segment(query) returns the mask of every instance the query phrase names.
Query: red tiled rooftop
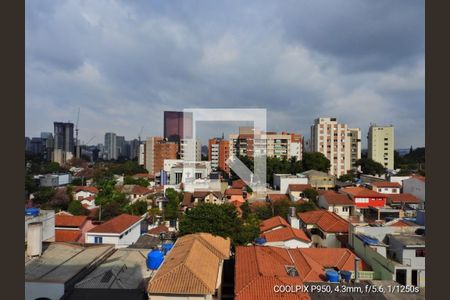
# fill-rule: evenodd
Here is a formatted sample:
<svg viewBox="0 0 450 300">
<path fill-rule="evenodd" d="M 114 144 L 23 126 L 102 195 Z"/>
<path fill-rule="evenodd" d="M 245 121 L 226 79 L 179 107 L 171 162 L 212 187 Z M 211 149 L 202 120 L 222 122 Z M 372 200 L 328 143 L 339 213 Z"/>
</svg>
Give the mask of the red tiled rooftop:
<svg viewBox="0 0 450 300">
<path fill-rule="evenodd" d="M 275 228 L 279 226 L 286 227 L 290 227 L 289 223 L 283 218 L 279 216 L 275 216 L 275 217 L 270 218 L 261 222 L 260 227 L 260 232 L 262 232 L 262 233 L 268 230 Z"/>
<path fill-rule="evenodd" d="M 308 243 L 312 241 L 308 238 L 308 237 L 304 232 L 304 231 L 294 228 L 290 227 L 284 227 L 282 228 L 270 231 L 267 232 L 262 234 L 261 237 L 265 238 L 268 242 L 285 241 L 287 241 L 293 239 L 298 239 Z"/>
<path fill-rule="evenodd" d="M 243 192 L 242 189 L 240 189 L 230 188 L 225 191 L 225 195 L 227 196 L 236 195 L 242 195 Z"/>
<path fill-rule="evenodd" d="M 88 231 L 88 232 L 97 233 L 121 233 L 127 229 L 141 220 L 141 216 L 135 216 L 127 214 L 122 214 L 109 220 L 102 224 L 95 227 Z"/>
<path fill-rule="evenodd" d="M 403 193 L 399 194 L 387 194 L 387 201 L 391 203 L 396 203 L 401 204 L 399 203 L 415 204 L 419 204 L 420 202 L 420 200 L 415 196 L 411 194 L 407 193 Z"/>
<path fill-rule="evenodd" d="M 66 230 L 56 229 L 55 232 L 55 241 L 58 242 L 78 242 L 82 234 L 83 233 L 79 230 Z"/>
<path fill-rule="evenodd" d="M 331 205 L 355 205 L 354 201 L 349 198 L 348 194 L 335 192 L 336 191 L 327 190 L 329 191 L 324 191 L 319 195 L 325 198 L 327 203 Z"/>
<path fill-rule="evenodd" d="M 308 189 L 312 189 L 312 186 L 309 184 L 290 184 L 289 183 L 288 188 L 290 191 L 299 192 L 303 192 L 303 191 Z"/>
<path fill-rule="evenodd" d="M 351 195 L 354 197 L 367 197 L 382 198 L 386 198 L 386 194 L 382 194 L 372 190 L 366 188 L 360 187 L 348 187 L 340 190 L 340 191 Z"/>
<path fill-rule="evenodd" d="M 169 231 L 169 228 L 164 225 L 160 225 L 156 227 L 149 230 L 148 233 L 150 234 L 159 235 L 160 233 L 164 233 Z"/>
<path fill-rule="evenodd" d="M 74 192 L 76 193 L 82 191 L 90 192 L 91 193 L 98 194 L 98 192 L 99 192 L 97 188 L 93 186 L 75 186 L 74 188 Z"/>
<path fill-rule="evenodd" d="M 311 211 L 300 213 L 298 213 L 299 218 L 305 223 L 315 225 L 319 227 L 322 231 L 332 233 L 348 233 L 349 222 L 343 219 L 334 213 L 330 212 L 326 210 L 314 210 L 316 211 Z"/>
<path fill-rule="evenodd" d="M 397 182 L 393 182 L 384 181 L 380 182 L 372 182 L 371 185 L 380 188 L 401 188 L 401 185 Z"/>
<path fill-rule="evenodd" d="M 234 189 L 242 189 L 242 188 L 247 186 L 247 184 L 241 179 L 237 179 L 239 180 L 236 180 L 232 182 L 232 186 L 230 186 Z"/>
<path fill-rule="evenodd" d="M 55 215 L 55 227 L 80 227 L 87 221 L 87 217 L 85 216 L 77 216 L 59 215 Z"/>
<path fill-rule="evenodd" d="M 152 192 L 153 191 L 145 187 L 138 185 L 134 185 L 133 189 L 132 189 L 130 194 L 145 195 Z"/>
<path fill-rule="evenodd" d="M 404 220 L 400 219 L 388 224 L 385 225 L 396 227 L 404 227 L 417 226 L 417 224 Z"/>
<path fill-rule="evenodd" d="M 268 194 L 267 196 L 273 201 L 285 200 L 289 200 L 289 199 L 288 195 L 284 194 Z"/>
</svg>

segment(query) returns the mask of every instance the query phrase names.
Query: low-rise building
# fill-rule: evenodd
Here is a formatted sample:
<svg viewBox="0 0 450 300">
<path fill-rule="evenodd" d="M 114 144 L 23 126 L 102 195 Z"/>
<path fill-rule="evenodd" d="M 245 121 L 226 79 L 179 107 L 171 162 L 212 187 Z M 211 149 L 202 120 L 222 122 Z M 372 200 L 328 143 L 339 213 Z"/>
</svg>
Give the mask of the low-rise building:
<svg viewBox="0 0 450 300">
<path fill-rule="evenodd" d="M 357 209 L 363 213 L 370 207 L 383 207 L 386 205 L 386 201 L 387 195 L 383 194 L 361 187 L 348 187 L 340 190 L 340 192 L 348 194 L 355 204 L 356 209 Z"/>
<path fill-rule="evenodd" d="M 25 243 L 27 242 L 28 234 L 28 229 L 31 223 L 32 224 L 38 223 L 42 224 L 41 228 L 42 234 L 42 241 L 54 241 L 55 237 L 55 214 L 54 210 L 37 210 L 37 214 L 33 215 L 25 215 Z"/>
<path fill-rule="evenodd" d="M 82 200 L 89 197 L 95 197 L 98 193 L 99 192 L 97 188 L 92 186 L 74 186 L 73 189 L 73 193 L 74 199 L 78 200 Z"/>
<path fill-rule="evenodd" d="M 183 236 L 178 239 L 169 253 L 150 281 L 147 288 L 148 294 L 150 300 L 175 299 L 179 300 L 184 299 L 220 299 L 222 287 L 222 275 L 224 260 L 228 260 L 230 256 L 230 240 L 217 236 L 206 233 L 197 233 Z"/>
<path fill-rule="evenodd" d="M 395 182 L 382 181 L 380 182 L 374 182 L 370 183 L 370 186 L 373 191 L 384 194 L 399 194 L 401 191 L 401 187 L 402 187 L 399 183 Z"/>
<path fill-rule="evenodd" d="M 414 209 L 419 207 L 420 201 L 416 196 L 408 193 L 402 193 L 400 194 L 388 194 L 387 197 L 387 205 L 391 206 L 392 207 L 405 209 L 405 207 L 410 207 Z"/>
<path fill-rule="evenodd" d="M 45 187 L 56 187 L 65 186 L 71 183 L 72 179 L 72 175 L 69 173 L 65 174 L 50 174 L 40 175 L 39 178 L 40 182 L 40 186 Z"/>
<path fill-rule="evenodd" d="M 307 248 L 311 247 L 312 243 L 311 239 L 305 234 L 305 232 L 299 229 L 293 228 L 291 226 L 285 227 L 269 231 L 260 235 L 265 241 L 264 246 L 270 246 L 286 248 L 292 249 L 295 248 Z"/>
<path fill-rule="evenodd" d="M 327 173 L 315 170 L 309 170 L 302 173 L 300 173 L 308 178 L 308 180 L 309 184 L 314 188 L 320 190 L 325 190 L 332 189 L 335 187 L 336 183 L 336 177 Z"/>
<path fill-rule="evenodd" d="M 336 248 L 347 246 L 348 238 L 349 222 L 336 214 L 325 210 L 315 210 L 297 214 L 300 222 L 300 228 L 306 232 L 311 239 L 314 247 L 321 247 Z"/>
<path fill-rule="evenodd" d="M 279 190 L 281 194 L 285 194 L 288 192 L 288 188 L 289 184 L 308 184 L 308 179 L 305 175 L 299 174 L 294 175 L 290 174 L 274 174 L 273 177 L 273 186 L 275 190 Z"/>
<path fill-rule="evenodd" d="M 152 190 L 142 186 L 133 184 L 131 185 L 124 185 L 119 188 L 121 192 L 126 194 L 129 201 L 131 202 L 135 202 L 141 200 L 146 200 L 146 197 L 150 195 L 153 191 Z"/>
<path fill-rule="evenodd" d="M 304 196 L 303 192 L 308 189 L 312 189 L 312 186 L 309 184 L 289 184 L 288 187 L 287 194 L 288 194 L 290 199 L 293 201 L 300 200 L 298 199 L 304 198 Z M 314 199 L 308 199 L 311 200 L 316 200 Z"/>
<path fill-rule="evenodd" d="M 142 218 L 139 216 L 135 216 L 126 214 L 122 214 L 113 218 L 100 225 L 96 226 L 85 233 L 85 239 L 86 243 L 101 244 L 113 244 L 117 248 L 126 247 L 136 242 L 140 235 Z"/>
<path fill-rule="evenodd" d="M 51 243 L 43 252 L 41 256 L 31 259 L 26 258 L 25 265 L 25 300 L 46 299 L 61 299 L 68 296 L 73 290 L 75 284 L 95 268 L 101 261 L 105 257 L 113 251 L 112 245 L 94 245 L 85 247 L 79 245 L 64 243 Z"/>
<path fill-rule="evenodd" d="M 270 231 L 276 230 L 284 228 L 288 228 L 292 226 L 283 218 L 279 216 L 274 216 L 274 217 L 264 220 L 260 223 L 260 233 L 262 234 L 266 233 Z"/>
<path fill-rule="evenodd" d="M 409 178 L 410 179 L 403 180 L 403 193 L 407 193 L 411 194 L 415 196 L 421 201 L 421 205 L 423 206 L 425 202 L 425 181 L 426 181 L 425 177 L 415 175 Z"/>
<path fill-rule="evenodd" d="M 85 243 L 85 233 L 96 226 L 85 216 L 71 216 L 60 214 L 56 214 L 55 219 L 55 242 L 62 242 Z"/>
<path fill-rule="evenodd" d="M 192 208 L 201 203 L 223 204 L 224 203 L 224 199 L 223 195 L 219 192 L 211 191 L 196 191 L 192 193 L 190 192 L 186 192 L 185 191 L 183 200 L 181 204 L 181 208 L 185 211 Z"/>
<path fill-rule="evenodd" d="M 324 191 L 319 194 L 318 199 L 318 206 L 329 211 L 329 212 L 333 212 L 342 217 L 345 218 L 355 215 L 355 205 L 354 201 L 350 199 L 349 195 L 345 193 L 340 193 L 330 190 L 328 191 Z"/>
<path fill-rule="evenodd" d="M 146 259 L 149 249 L 142 249 L 125 248 L 119 249 L 115 252 L 99 265 L 96 269 L 75 285 L 75 287 L 68 300 L 96 299 L 139 300 L 146 298 L 146 287 L 152 271 L 147 268 L 146 263 Z"/>
</svg>

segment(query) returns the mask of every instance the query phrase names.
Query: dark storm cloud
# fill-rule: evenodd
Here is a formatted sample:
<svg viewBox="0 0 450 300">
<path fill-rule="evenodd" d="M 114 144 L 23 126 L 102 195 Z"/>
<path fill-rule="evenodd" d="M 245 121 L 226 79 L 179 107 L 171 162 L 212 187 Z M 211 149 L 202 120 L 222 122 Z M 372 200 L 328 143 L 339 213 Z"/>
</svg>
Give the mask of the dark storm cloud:
<svg viewBox="0 0 450 300">
<path fill-rule="evenodd" d="M 77 108 L 81 107 L 80 134 L 83 141 L 95 136 L 95 141 L 102 141 L 105 131 L 113 131 L 128 138 L 135 138 L 140 128 L 144 124 L 144 135 L 162 135 L 162 110 L 181 110 L 185 108 L 268 108 L 268 129 L 296 131 L 309 136 L 309 127 L 317 116 L 334 116 L 353 127 L 361 127 L 364 136 L 370 121 L 395 124 L 397 146 L 424 145 L 424 104 L 423 5 L 421 1 L 226 1 L 26 1 L 26 134 L 31 135 L 50 130 L 54 120 L 75 120 Z"/>
</svg>

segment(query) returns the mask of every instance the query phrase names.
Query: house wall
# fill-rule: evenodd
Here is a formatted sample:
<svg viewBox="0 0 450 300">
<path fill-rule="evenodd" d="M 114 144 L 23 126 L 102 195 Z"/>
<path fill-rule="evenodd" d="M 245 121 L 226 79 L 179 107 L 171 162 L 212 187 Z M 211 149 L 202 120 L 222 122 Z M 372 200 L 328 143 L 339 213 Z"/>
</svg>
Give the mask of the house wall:
<svg viewBox="0 0 450 300">
<path fill-rule="evenodd" d="M 95 233 L 86 233 L 86 243 L 95 243 L 95 237 L 103 237 L 103 244 L 114 244 L 116 248 L 121 248 L 126 247 L 136 242 L 140 236 L 140 227 L 141 222 L 140 221 L 127 230 L 132 230 L 128 234 L 122 233 L 124 237 L 120 238 L 120 234 Z"/>
<path fill-rule="evenodd" d="M 308 243 L 294 239 L 293 239 L 286 241 L 281 241 L 267 242 L 263 245 L 267 246 L 271 246 L 276 247 L 293 249 L 298 248 L 310 248 L 312 244 L 313 243 Z"/>
<path fill-rule="evenodd" d="M 377 252 L 377 250 L 365 245 L 360 239 L 355 237 L 353 245 L 353 251 L 361 258 L 367 263 L 371 266 L 374 272 L 374 280 L 394 280 L 395 266 L 393 262 L 391 262 L 385 257 L 381 254 Z"/>
<path fill-rule="evenodd" d="M 86 198 L 91 196 L 95 196 L 95 194 L 87 191 L 80 191 L 76 193 L 75 194 L 75 199 L 79 200 L 81 196 L 81 198 Z"/>
<path fill-rule="evenodd" d="M 27 240 L 28 223 L 38 222 L 42 222 L 43 226 L 42 227 L 42 234 L 43 241 L 49 240 L 53 240 L 55 236 L 55 212 L 52 210 L 40 210 L 40 214 L 38 216 L 34 217 L 25 217 L 25 243 Z"/>
<path fill-rule="evenodd" d="M 329 212 L 333 212 L 342 217 L 345 218 L 350 216 L 351 206 L 337 205 L 329 205 L 324 196 L 319 196 L 318 199 L 318 203 L 319 207 L 323 208 L 329 211 Z M 348 208 L 347 209 L 347 211 L 344 211 L 344 207 Z"/>
<path fill-rule="evenodd" d="M 64 283 L 60 283 L 38 282 L 25 282 L 25 300 L 33 300 L 40 297 L 47 298 L 54 300 L 60 299 L 64 294 Z"/>
<path fill-rule="evenodd" d="M 421 202 L 425 202 L 425 182 L 422 181 L 416 178 L 410 178 L 403 181 L 403 193 L 409 193 L 417 197 Z"/>
<path fill-rule="evenodd" d="M 280 193 L 285 194 L 287 193 L 289 184 L 307 184 L 308 182 L 308 178 L 306 177 L 285 177 L 275 174 L 273 176 L 273 185 L 276 189 L 280 190 Z"/>
<path fill-rule="evenodd" d="M 391 252 L 395 252 L 397 260 L 404 265 L 410 266 L 411 267 L 415 269 L 420 268 L 424 269 L 425 267 L 425 257 L 416 257 L 416 248 L 412 249 L 407 249 L 403 248 L 403 244 L 393 238 L 390 238 L 389 243 Z M 421 247 L 417 247 L 418 250 Z"/>
<path fill-rule="evenodd" d="M 400 194 L 400 188 L 384 187 L 380 187 L 372 186 L 372 190 L 373 190 L 379 193 L 388 194 Z"/>
</svg>

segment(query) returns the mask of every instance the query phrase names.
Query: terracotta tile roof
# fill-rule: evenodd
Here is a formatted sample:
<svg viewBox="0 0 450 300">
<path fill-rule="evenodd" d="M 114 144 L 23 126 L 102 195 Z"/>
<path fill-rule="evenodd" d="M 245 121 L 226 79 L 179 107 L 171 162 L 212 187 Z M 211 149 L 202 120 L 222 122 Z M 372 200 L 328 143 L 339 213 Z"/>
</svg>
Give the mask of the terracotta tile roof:
<svg viewBox="0 0 450 300">
<path fill-rule="evenodd" d="M 93 186 L 75 186 L 74 188 L 74 192 L 77 193 L 81 191 L 89 192 L 91 193 L 98 194 L 98 192 L 99 192 L 97 188 Z"/>
<path fill-rule="evenodd" d="M 233 201 L 237 201 L 241 203 L 241 205 L 244 201 L 245 203 L 245 200 L 242 195 L 233 195 L 231 196 L 229 201 L 231 202 Z"/>
<path fill-rule="evenodd" d="M 228 203 L 233 204 L 231 205 L 235 206 L 236 210 L 240 216 L 242 216 L 242 212 L 241 205 L 245 202 L 240 200 L 235 199 L 231 199 Z M 239 197 L 237 196 L 232 196 L 232 198 L 235 197 Z"/>
<path fill-rule="evenodd" d="M 399 194 L 386 194 L 387 196 L 387 202 L 390 203 L 396 203 L 419 204 L 420 202 L 420 200 L 415 196 L 411 194 L 407 193 L 403 193 Z"/>
<path fill-rule="evenodd" d="M 349 249 L 343 248 L 313 248 L 285 249 L 276 247 L 258 246 L 237 246 L 236 251 L 235 274 L 235 300 L 260 299 L 309 299 L 308 294 L 275 294 L 273 291 L 273 285 L 278 284 L 300 285 L 306 282 L 325 282 L 325 277 L 324 268 L 336 268 L 340 270 L 354 270 L 354 260 L 355 256 Z M 294 266 L 300 275 L 297 276 L 289 276 L 286 270 L 286 266 Z M 368 270 L 367 266 L 362 262 L 360 270 Z"/>
<path fill-rule="evenodd" d="M 401 227 L 405 227 L 418 226 L 417 224 L 404 220 L 400 219 L 389 222 L 384 225 L 386 226 Z"/>
<path fill-rule="evenodd" d="M 312 189 L 312 186 L 309 184 L 289 184 L 288 186 L 288 190 L 297 192 L 301 192 L 307 189 Z"/>
<path fill-rule="evenodd" d="M 267 196 L 273 201 L 286 200 L 290 200 L 288 196 L 289 195 L 283 194 L 268 194 Z"/>
<path fill-rule="evenodd" d="M 291 240 L 294 239 L 298 239 L 305 242 L 310 243 L 311 241 L 308 237 L 304 232 L 303 230 L 295 229 L 297 228 L 288 227 L 284 227 L 282 228 L 270 231 L 267 232 L 262 234 L 261 237 L 265 238 L 268 242 L 285 241 Z"/>
<path fill-rule="evenodd" d="M 243 191 L 241 189 L 237 189 L 232 188 L 225 190 L 225 194 L 226 196 L 237 195 L 242 195 Z"/>
<path fill-rule="evenodd" d="M 412 175 L 411 178 L 414 178 L 424 182 L 426 182 L 426 178 L 424 176 L 416 175 Z"/>
<path fill-rule="evenodd" d="M 55 229 L 55 242 L 78 242 L 82 235 L 82 234 L 81 230 L 69 230 Z"/>
<path fill-rule="evenodd" d="M 147 291 L 151 294 L 174 294 L 197 295 L 215 294 L 219 272 L 219 265 L 222 259 L 229 259 L 230 244 L 230 240 L 219 237 L 215 237 L 210 234 L 201 233 L 184 236 L 178 239 L 172 249 L 166 257 L 163 263 L 149 283 Z M 227 252 L 226 256 L 223 252 Z"/>
<path fill-rule="evenodd" d="M 283 218 L 279 216 L 275 216 L 275 217 L 270 218 L 261 222 L 260 227 L 260 232 L 263 233 L 271 229 L 275 228 L 279 226 L 286 227 L 290 227 L 289 223 Z"/>
<path fill-rule="evenodd" d="M 182 207 L 193 207 L 193 200 L 194 202 L 193 194 L 189 192 L 184 192 L 183 199 L 182 203 L 181 204 Z"/>
<path fill-rule="evenodd" d="M 118 234 L 121 233 L 136 223 L 141 221 L 141 217 L 139 216 L 135 216 L 127 214 L 122 214 L 109 220 L 102 224 L 95 227 L 88 231 L 90 233 L 114 233 Z"/>
<path fill-rule="evenodd" d="M 131 176 L 134 178 L 142 178 L 146 179 L 144 178 L 152 179 L 155 177 L 148 173 L 138 173 Z"/>
<path fill-rule="evenodd" d="M 383 181 L 381 182 L 372 182 L 371 185 L 376 187 L 383 188 L 401 188 L 401 185 L 397 182 L 393 182 Z"/>
<path fill-rule="evenodd" d="M 148 233 L 150 234 L 159 235 L 159 234 L 164 232 L 164 233 L 169 231 L 169 228 L 164 225 L 160 225 L 156 227 L 149 230 Z"/>
<path fill-rule="evenodd" d="M 57 213 L 56 212 L 55 216 L 58 215 L 72 216 L 74 215 L 66 211 L 61 211 Z"/>
<path fill-rule="evenodd" d="M 315 210 L 301 213 L 297 213 L 301 221 L 307 224 L 317 225 L 322 231 L 330 233 L 348 233 L 349 222 L 343 219 L 334 213 L 330 212 L 326 210 Z"/>
<path fill-rule="evenodd" d="M 194 191 L 193 196 L 195 198 L 199 198 L 203 199 L 209 195 L 212 194 L 219 199 L 223 198 L 221 192 L 217 191 Z"/>
<path fill-rule="evenodd" d="M 349 198 L 348 194 L 343 193 L 339 193 L 334 191 L 328 190 L 330 191 L 325 191 L 321 193 L 319 197 L 321 197 L 325 198 L 326 202 L 331 205 L 355 205 L 354 201 Z"/>
<path fill-rule="evenodd" d="M 382 198 L 386 198 L 386 195 L 377 192 L 366 188 L 360 187 L 348 187 L 340 190 L 340 191 L 351 195 L 354 197 L 371 197 Z"/>
<path fill-rule="evenodd" d="M 247 184 L 241 179 L 237 179 L 239 180 L 234 180 L 231 187 L 234 189 L 242 189 L 242 188 L 247 186 Z"/>
<path fill-rule="evenodd" d="M 55 227 L 80 227 L 87 221 L 87 217 L 85 216 L 77 216 L 59 215 L 55 215 Z"/>
<path fill-rule="evenodd" d="M 86 200 L 91 201 L 95 200 L 96 197 L 94 196 L 88 196 L 90 197 L 86 197 L 80 200 L 81 201 Z"/>
<path fill-rule="evenodd" d="M 144 195 L 148 194 L 152 192 L 153 191 L 145 187 L 138 185 L 134 185 L 133 189 L 131 190 L 131 194 Z"/>
</svg>

